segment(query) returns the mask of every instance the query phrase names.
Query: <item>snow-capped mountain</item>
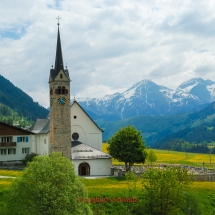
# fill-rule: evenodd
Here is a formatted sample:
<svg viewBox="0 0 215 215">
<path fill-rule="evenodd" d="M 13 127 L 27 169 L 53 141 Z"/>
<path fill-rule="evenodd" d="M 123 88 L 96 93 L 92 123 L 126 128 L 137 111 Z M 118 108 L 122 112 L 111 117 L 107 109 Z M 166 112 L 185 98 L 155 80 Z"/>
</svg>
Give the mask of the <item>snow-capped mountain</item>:
<svg viewBox="0 0 215 215">
<path fill-rule="evenodd" d="M 134 85 L 123 93 L 118 93 L 111 95 L 107 95 L 101 98 L 83 99 L 78 99 L 78 101 L 83 108 L 87 111 L 90 116 L 94 119 L 114 120 L 123 119 L 134 116 L 139 115 L 155 115 L 165 115 L 188 112 L 199 108 L 200 107 L 205 107 L 209 103 L 215 100 L 215 82 L 208 80 L 204 80 L 201 78 L 195 78 L 181 84 L 176 90 L 172 90 L 164 86 L 160 86 L 149 80 L 143 80 Z"/>
</svg>

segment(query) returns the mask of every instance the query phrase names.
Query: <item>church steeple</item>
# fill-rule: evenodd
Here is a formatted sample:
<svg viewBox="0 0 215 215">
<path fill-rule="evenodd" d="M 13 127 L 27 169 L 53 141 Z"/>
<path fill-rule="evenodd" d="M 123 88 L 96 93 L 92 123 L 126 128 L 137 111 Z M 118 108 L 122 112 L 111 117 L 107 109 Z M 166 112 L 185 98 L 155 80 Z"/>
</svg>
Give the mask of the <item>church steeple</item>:
<svg viewBox="0 0 215 215">
<path fill-rule="evenodd" d="M 58 25 L 58 29 L 57 42 L 56 53 L 55 64 L 55 68 L 54 68 L 56 73 L 58 73 L 61 69 L 64 70 L 63 61 L 62 53 L 61 44 L 60 35 L 59 26 L 59 22 Z"/>
<path fill-rule="evenodd" d="M 50 70 L 49 84 L 50 92 L 50 145 L 51 143 L 50 153 L 55 151 L 60 152 L 66 157 L 71 158 L 71 126 L 70 103 L 70 83 L 69 72 L 67 66 L 64 70 L 62 53 L 60 36 L 59 27 L 59 16 L 58 19 L 58 26 L 57 41 L 56 54 L 55 63 L 55 67 Z"/>
<path fill-rule="evenodd" d="M 58 27 L 57 40 L 56 53 L 55 60 L 55 64 L 54 69 L 52 66 L 52 69 L 50 71 L 50 75 L 49 82 L 51 82 L 55 80 L 55 79 L 59 74 L 61 70 L 62 70 L 65 75 L 68 79 L 69 80 L 70 80 L 69 76 L 69 72 L 66 66 L 66 69 L 64 69 L 63 60 L 62 50 L 61 45 L 60 32 L 59 27 L 60 23 L 59 25 L 59 19 L 60 19 L 58 16 L 57 20 L 58 18 L 58 25 L 57 23 Z"/>
</svg>

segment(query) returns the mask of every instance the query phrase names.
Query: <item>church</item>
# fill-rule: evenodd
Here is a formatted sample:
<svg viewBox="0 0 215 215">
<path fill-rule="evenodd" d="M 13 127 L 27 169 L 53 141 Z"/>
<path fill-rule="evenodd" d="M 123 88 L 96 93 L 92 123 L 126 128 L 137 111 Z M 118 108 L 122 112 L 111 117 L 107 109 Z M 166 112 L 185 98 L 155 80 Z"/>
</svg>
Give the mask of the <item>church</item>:
<svg viewBox="0 0 215 215">
<path fill-rule="evenodd" d="M 103 152 L 102 151 L 102 131 L 99 127 L 84 110 L 75 99 L 70 103 L 70 84 L 71 82 L 68 69 L 64 67 L 63 60 L 59 27 L 59 23 L 58 22 L 57 45 L 56 49 L 55 66 L 50 69 L 49 84 L 50 106 L 50 112 L 46 119 L 37 119 L 33 126 L 28 131 L 0 122 L 0 163 L 11 162 L 18 162 L 23 159 L 25 155 L 33 152 L 40 155 L 48 155 L 52 152 L 60 152 L 64 156 L 68 157 L 75 166 L 76 175 L 111 175 L 111 166 L 112 168 L 111 156 Z"/>
</svg>

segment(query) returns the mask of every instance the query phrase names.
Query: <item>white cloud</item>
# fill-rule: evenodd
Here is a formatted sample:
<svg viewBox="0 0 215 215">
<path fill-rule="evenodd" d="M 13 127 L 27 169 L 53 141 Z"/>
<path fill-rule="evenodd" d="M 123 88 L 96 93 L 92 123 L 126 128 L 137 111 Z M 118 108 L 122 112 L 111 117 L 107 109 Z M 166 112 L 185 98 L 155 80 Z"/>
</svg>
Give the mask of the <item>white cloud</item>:
<svg viewBox="0 0 215 215">
<path fill-rule="evenodd" d="M 57 30 L 57 22 L 56 17 L 61 16 L 60 28 L 64 62 L 69 68 L 71 80 L 71 94 L 80 97 L 99 97 L 110 93 L 121 92 L 144 79 L 149 79 L 160 85 L 164 85 L 170 88 L 175 88 L 182 82 L 195 77 L 200 77 L 215 80 L 215 59 L 214 55 L 215 45 L 214 41 L 215 25 L 215 17 L 214 12 L 215 2 L 211 0 L 203 1 L 197 0 L 177 1 L 163 0 L 159 1 L 137 0 L 130 1 L 126 0 L 121 1 L 117 0 L 60 0 L 39 0 L 33 1 L 21 0 L 12 2 L 6 1 L 0 1 L 0 49 L 1 75 L 2 75 L 31 96 L 42 105 L 46 107 L 49 105 L 48 85 L 49 71 L 55 60 L 55 54 Z"/>
</svg>

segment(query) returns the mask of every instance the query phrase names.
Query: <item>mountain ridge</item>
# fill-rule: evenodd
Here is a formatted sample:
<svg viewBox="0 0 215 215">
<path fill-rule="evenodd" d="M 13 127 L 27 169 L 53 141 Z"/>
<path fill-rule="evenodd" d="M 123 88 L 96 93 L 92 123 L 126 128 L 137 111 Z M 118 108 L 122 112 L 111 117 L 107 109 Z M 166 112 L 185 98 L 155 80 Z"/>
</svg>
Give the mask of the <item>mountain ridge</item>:
<svg viewBox="0 0 215 215">
<path fill-rule="evenodd" d="M 175 89 L 177 90 L 173 90 L 161 85 L 158 85 L 151 81 L 146 79 L 139 82 L 135 84 L 127 90 L 121 93 L 117 93 L 98 98 L 76 99 L 79 103 L 86 111 L 91 113 L 94 115 L 93 119 L 112 120 L 118 120 L 127 118 L 138 115 L 157 116 L 168 115 L 172 115 L 180 113 L 184 113 L 192 111 L 203 108 L 208 104 L 215 101 L 215 82 L 210 80 L 204 80 L 201 78 L 194 78 L 182 83 Z"/>
<path fill-rule="evenodd" d="M 49 111 L 40 105 L 39 104 L 38 102 L 34 102 L 32 98 L 20 89 L 12 84 L 9 80 L 0 75 L 0 104 L 4 105 L 13 110 L 21 117 L 23 117 L 28 118 L 26 119 L 30 121 L 32 120 L 36 120 L 36 118 L 42 118 L 46 117 Z"/>
</svg>

